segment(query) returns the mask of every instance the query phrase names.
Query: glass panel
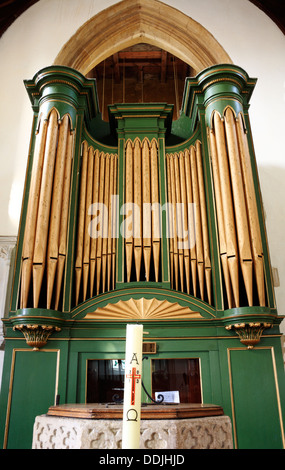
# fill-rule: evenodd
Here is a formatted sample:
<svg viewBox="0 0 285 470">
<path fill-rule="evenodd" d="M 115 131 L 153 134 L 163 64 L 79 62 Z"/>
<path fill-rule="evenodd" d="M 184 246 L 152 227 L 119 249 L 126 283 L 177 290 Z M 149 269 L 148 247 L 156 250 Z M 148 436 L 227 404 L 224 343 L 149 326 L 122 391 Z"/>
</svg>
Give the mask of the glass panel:
<svg viewBox="0 0 285 470">
<path fill-rule="evenodd" d="M 199 359 L 154 359 L 152 362 L 152 395 L 155 399 L 155 393 L 167 391 L 168 392 L 179 392 L 180 403 L 202 403 L 200 377 Z"/>
<path fill-rule="evenodd" d="M 87 360 L 87 390 L 86 403 L 106 403 L 114 401 L 114 396 L 117 396 L 118 399 L 123 400 L 124 380 L 125 361 L 121 360 Z"/>
</svg>

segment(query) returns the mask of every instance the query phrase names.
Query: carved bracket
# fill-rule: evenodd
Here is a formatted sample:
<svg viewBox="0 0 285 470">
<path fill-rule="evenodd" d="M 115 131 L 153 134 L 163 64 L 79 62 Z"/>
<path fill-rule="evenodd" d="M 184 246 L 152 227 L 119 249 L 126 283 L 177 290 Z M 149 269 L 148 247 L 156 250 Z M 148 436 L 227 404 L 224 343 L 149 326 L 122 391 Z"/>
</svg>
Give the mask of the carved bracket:
<svg viewBox="0 0 285 470">
<path fill-rule="evenodd" d="M 245 344 L 249 350 L 251 349 L 259 342 L 264 329 L 273 327 L 271 323 L 259 323 L 261 322 L 256 323 L 250 322 L 251 323 L 246 323 L 234 324 L 224 327 L 228 330 L 234 330 L 238 335 L 240 339 L 241 343 Z"/>
<path fill-rule="evenodd" d="M 35 350 L 39 350 L 41 347 L 45 346 L 50 335 L 56 331 L 57 332 L 61 330 L 59 327 L 47 325 L 27 324 L 20 324 L 22 325 L 17 325 L 13 327 L 14 332 L 17 330 L 22 332 L 26 340 L 26 343 L 30 346 Z"/>
</svg>

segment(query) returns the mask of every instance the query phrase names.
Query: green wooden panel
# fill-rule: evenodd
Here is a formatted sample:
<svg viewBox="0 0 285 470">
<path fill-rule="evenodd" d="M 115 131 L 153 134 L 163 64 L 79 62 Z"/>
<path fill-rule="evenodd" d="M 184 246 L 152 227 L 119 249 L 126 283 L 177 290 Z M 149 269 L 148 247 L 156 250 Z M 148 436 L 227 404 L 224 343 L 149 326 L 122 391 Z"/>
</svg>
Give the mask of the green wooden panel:
<svg viewBox="0 0 285 470">
<path fill-rule="evenodd" d="M 32 445 L 33 427 L 36 416 L 46 413 L 49 407 L 55 403 L 56 385 L 57 351 L 44 351 L 22 350 L 20 351 L 15 351 L 15 356 L 12 387 L 11 394 L 11 401 L 7 445 L 7 449 L 30 449 Z"/>
<path fill-rule="evenodd" d="M 243 349 L 230 351 L 230 364 L 233 394 L 233 402 L 234 408 L 233 413 L 235 422 L 237 441 L 237 448 L 242 449 L 282 449 L 282 433 L 278 403 L 279 394 L 274 371 L 274 361 L 271 348 L 262 349 L 257 348 L 252 350 Z"/>
</svg>

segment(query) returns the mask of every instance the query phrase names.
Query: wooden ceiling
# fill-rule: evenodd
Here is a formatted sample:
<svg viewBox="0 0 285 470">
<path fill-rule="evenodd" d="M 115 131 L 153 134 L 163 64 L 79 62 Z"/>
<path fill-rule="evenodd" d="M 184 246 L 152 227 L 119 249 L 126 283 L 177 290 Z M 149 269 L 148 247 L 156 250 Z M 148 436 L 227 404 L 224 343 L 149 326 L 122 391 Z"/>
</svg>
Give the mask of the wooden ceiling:
<svg viewBox="0 0 285 470">
<path fill-rule="evenodd" d="M 40 0 L 0 0 L 0 37 L 13 22 L 17 18 L 26 10 L 35 3 Z M 285 4 L 284 0 L 248 0 L 259 8 L 271 18 L 285 35 Z"/>
<path fill-rule="evenodd" d="M 161 83 L 165 83 L 169 78 L 183 79 L 187 76 L 191 76 L 191 67 L 186 63 L 163 50 L 148 44 L 141 43 L 112 55 L 89 72 L 87 76 L 91 78 L 101 79 L 103 77 L 113 79 L 115 83 L 120 83 L 123 79 L 134 78 L 139 82 L 150 78 L 159 80 Z"/>
</svg>

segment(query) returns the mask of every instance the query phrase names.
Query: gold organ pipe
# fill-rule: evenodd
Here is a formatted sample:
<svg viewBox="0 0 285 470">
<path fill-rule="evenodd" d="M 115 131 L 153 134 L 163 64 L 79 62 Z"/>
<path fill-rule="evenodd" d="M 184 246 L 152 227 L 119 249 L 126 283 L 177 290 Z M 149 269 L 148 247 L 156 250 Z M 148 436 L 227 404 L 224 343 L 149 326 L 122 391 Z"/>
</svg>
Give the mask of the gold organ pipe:
<svg viewBox="0 0 285 470">
<path fill-rule="evenodd" d="M 114 289 L 115 281 L 114 276 L 115 272 L 112 266 L 115 262 L 115 241 L 116 231 L 114 226 L 116 218 L 116 208 L 112 206 L 112 197 L 116 189 L 117 155 L 101 153 L 92 147 L 87 148 L 87 143 L 83 142 L 83 158 L 81 174 L 81 182 L 80 205 L 79 212 L 77 257 L 75 267 L 77 273 L 76 294 L 76 304 L 78 304 L 81 281 L 81 277 L 80 273 L 83 272 L 83 280 L 82 297 L 85 302 L 88 292 L 88 281 L 90 288 L 89 298 L 94 295 L 95 281 L 96 278 L 96 295 L 111 289 L 111 282 Z M 83 239 L 83 249 L 79 248 Z"/>
<path fill-rule="evenodd" d="M 151 143 L 151 155 L 150 159 L 151 175 L 151 192 L 152 214 L 152 245 L 154 265 L 155 275 L 155 279 L 158 283 L 159 273 L 160 251 L 160 226 L 159 197 L 159 190 L 158 167 L 158 159 L 157 144 L 154 138 Z"/>
<path fill-rule="evenodd" d="M 249 225 L 251 238 L 251 242 L 256 280 L 259 302 L 260 306 L 265 306 L 265 294 L 264 277 L 263 256 L 263 252 L 260 228 L 255 193 L 250 157 L 246 133 L 243 123 L 242 115 L 239 113 L 236 124 L 241 160 L 242 171 L 245 189 L 246 205 L 247 203 Z"/>
<path fill-rule="evenodd" d="M 140 280 L 140 276 L 142 253 L 142 216 L 141 218 L 142 210 L 142 178 L 141 155 L 141 147 L 139 139 L 135 139 L 134 146 L 134 163 L 133 170 L 134 192 L 134 224 L 133 228 L 134 232 L 134 254 L 136 273 L 136 278 L 138 282 Z"/>
<path fill-rule="evenodd" d="M 234 204 L 238 243 L 241 268 L 247 295 L 249 306 L 253 306 L 252 281 L 252 257 L 249 233 L 246 207 L 244 190 L 237 137 L 233 111 L 228 107 L 225 112 L 225 127 L 229 161 L 232 184 L 233 200 Z"/>
<path fill-rule="evenodd" d="M 109 205 L 110 173 L 110 155 L 106 153 L 105 160 L 105 172 L 104 195 L 104 208 L 105 206 L 103 217 L 103 229 L 102 252 L 102 291 L 104 294 L 106 286 L 107 268 L 107 257 L 108 235 L 108 230 L 109 215 L 108 213 L 109 209 Z"/>
<path fill-rule="evenodd" d="M 149 281 L 150 268 L 151 250 L 151 196 L 150 177 L 151 179 L 150 170 L 150 150 L 148 140 L 144 138 L 142 145 L 142 190 L 143 212 L 143 251 L 145 271 L 146 281 Z"/>
<path fill-rule="evenodd" d="M 86 204 L 86 196 L 87 174 L 88 156 L 88 152 L 87 143 L 83 141 L 83 154 L 82 159 L 81 178 L 80 197 L 79 204 L 78 227 L 77 247 L 75 265 L 75 271 L 76 277 L 75 281 L 76 285 L 75 292 L 75 304 L 78 304 L 80 288 L 81 279 L 82 271 L 83 253 L 84 233 L 84 227 Z"/>
<path fill-rule="evenodd" d="M 197 265 L 198 271 L 198 276 L 200 291 L 201 299 L 204 300 L 204 269 L 203 246 L 202 232 L 201 211 L 199 189 L 198 175 L 196 161 L 196 153 L 195 149 L 192 145 L 190 151 L 191 172 L 193 193 L 193 200 L 195 207 L 195 222 L 196 244 Z"/>
<path fill-rule="evenodd" d="M 222 201 L 220 179 L 217 158 L 217 154 L 215 136 L 212 128 L 209 133 L 210 140 L 210 144 L 212 160 L 212 165 L 214 185 L 216 205 L 217 209 L 217 216 L 219 239 L 219 243 L 221 260 L 225 282 L 228 304 L 229 308 L 232 308 L 232 295 L 228 264 L 227 252 L 225 235 L 224 218 L 222 206 Z"/>
<path fill-rule="evenodd" d="M 196 247 L 195 224 L 195 208 L 193 198 L 193 194 L 191 172 L 190 157 L 190 153 L 187 148 L 184 153 L 185 163 L 186 189 L 187 197 L 188 219 L 189 236 L 190 250 L 191 266 L 191 270 L 193 289 L 194 296 L 196 297 L 197 293 L 197 262 Z"/>
<path fill-rule="evenodd" d="M 117 210 L 119 210 L 119 207 L 118 209 L 114 203 L 112 209 L 113 210 L 112 227 L 112 286 L 114 290 L 115 288 L 115 269 L 116 249 L 116 242 L 117 220 Z M 119 156 L 115 155 L 114 162 L 114 180 L 113 193 L 116 197 L 117 193 L 117 165 L 118 157 Z"/>
<path fill-rule="evenodd" d="M 203 170 L 201 149 L 201 145 L 200 141 L 197 141 L 196 146 L 197 170 L 199 185 L 199 193 L 201 213 L 202 231 L 203 244 L 204 256 L 204 263 L 206 284 L 208 300 L 209 304 L 211 304 L 211 270 L 210 251 L 209 244 L 208 227 L 206 207 L 205 187 L 204 185 Z"/>
<path fill-rule="evenodd" d="M 32 171 L 27 212 L 24 238 L 22 256 L 21 290 L 21 308 L 27 308 L 29 290 L 32 271 L 33 257 L 38 209 L 38 208 L 42 175 L 43 162 L 46 140 L 48 121 L 42 118 L 38 126 L 39 130 L 36 136 L 36 141 Z"/>
<path fill-rule="evenodd" d="M 52 197 L 50 219 L 47 253 L 47 308 L 50 309 L 51 305 L 52 296 L 55 277 L 58 262 L 59 242 L 59 236 L 61 213 L 62 200 L 64 176 L 65 168 L 66 154 L 68 135 L 69 119 L 68 115 L 65 115 L 62 120 L 59 126 L 58 141 L 58 146 L 56 155 L 54 175 L 52 190 Z"/>
<path fill-rule="evenodd" d="M 133 153 L 132 144 L 130 140 L 128 140 L 126 146 L 126 168 L 125 172 L 126 176 L 125 185 L 125 200 L 126 204 L 131 204 L 134 202 L 133 197 Z M 127 275 L 127 282 L 130 282 L 132 261 L 133 253 L 133 236 L 127 237 L 125 236 L 126 263 Z M 129 213 L 131 212 L 132 222 L 132 232 L 134 232 L 134 226 L 133 213 L 132 209 Z M 127 226 L 127 230 L 131 229 Z"/>
<path fill-rule="evenodd" d="M 181 192 L 182 214 L 182 223 L 183 243 L 184 245 L 183 252 L 185 271 L 187 293 L 190 294 L 190 265 L 189 246 L 190 248 L 189 239 L 189 232 L 187 212 L 187 197 L 186 188 L 185 165 L 185 157 L 184 152 L 180 152 L 179 159 L 180 176 Z M 187 238 L 187 240 L 184 239 Z"/>
<path fill-rule="evenodd" d="M 174 156 L 170 153 L 170 169 L 171 179 L 170 177 L 171 185 L 171 198 L 172 216 L 171 214 L 172 219 L 172 223 L 173 233 L 172 232 L 173 240 L 173 249 L 174 269 L 175 285 L 175 289 L 178 290 L 178 251 L 177 228 L 177 222 L 176 199 L 176 192 L 175 179 Z"/>
<path fill-rule="evenodd" d="M 96 265 L 97 243 L 97 237 L 95 233 L 97 229 L 94 225 L 95 221 L 91 221 L 91 236 L 90 259 L 90 297 L 93 297 L 95 276 Z M 93 206 L 95 213 L 91 214 L 96 217 L 98 212 L 99 192 L 99 184 L 100 162 L 100 154 L 97 148 L 94 153 L 94 173 L 93 192 L 93 196 L 92 200 Z"/>
<path fill-rule="evenodd" d="M 34 308 L 38 308 L 38 305 L 41 288 L 45 267 L 47 242 L 51 200 L 55 160 L 58 131 L 57 111 L 53 108 L 49 117 L 44 162 L 43 166 L 39 205 L 37 220 L 33 261 L 33 272 Z"/>
<path fill-rule="evenodd" d="M 226 239 L 228 263 L 233 292 L 233 297 L 235 302 L 235 306 L 239 308 L 239 289 L 238 266 L 238 257 L 236 236 L 234 216 L 229 169 L 224 128 L 222 120 L 217 111 L 214 114 L 214 127 L 215 131 L 220 179 L 225 231 Z"/>
<path fill-rule="evenodd" d="M 114 193 L 114 171 L 115 161 L 115 157 L 112 153 L 110 156 L 110 169 L 109 188 L 108 211 L 108 228 L 107 251 L 107 290 L 109 291 L 111 287 L 112 259 L 112 226 L 113 222 L 112 219 L 113 215 L 112 210 L 112 196 Z"/>
<path fill-rule="evenodd" d="M 100 286 L 101 275 L 102 261 L 102 243 L 103 229 L 103 225 L 104 221 L 102 219 L 102 209 L 101 211 L 100 226 L 98 230 L 97 249 L 96 259 L 97 275 L 97 285 L 96 289 L 97 295 L 99 294 Z M 104 196 L 105 174 L 105 156 L 103 152 L 101 152 L 100 157 L 100 166 L 99 189 L 99 206 L 101 209 L 104 202 Z"/>
<path fill-rule="evenodd" d="M 180 247 L 183 242 L 182 227 L 182 221 L 181 198 L 181 192 L 180 190 L 181 184 L 180 180 L 178 154 L 174 154 L 173 158 L 174 160 L 175 187 L 176 203 L 176 210 L 177 232 L 178 258 L 179 262 L 180 279 L 181 291 L 184 292 L 184 282 L 183 249 Z"/>
<path fill-rule="evenodd" d="M 90 211 L 90 207 L 92 203 L 93 189 L 93 179 L 94 157 L 94 152 L 92 147 L 89 147 L 88 152 L 87 175 L 86 199 L 85 214 L 84 240 L 83 251 L 83 301 L 86 301 L 88 283 L 89 275 L 90 251 L 91 239 L 89 231 L 90 227 L 91 218 Z"/>
<path fill-rule="evenodd" d="M 55 310 L 58 310 L 60 294 L 61 289 L 64 266 L 65 264 L 67 244 L 67 232 L 69 212 L 70 185 L 71 181 L 71 175 L 74 137 L 73 132 L 69 129 L 66 154 L 65 170 L 63 188 L 61 215 L 60 225 L 59 240 L 58 260 L 57 275 L 56 283 L 55 306 Z"/>
<path fill-rule="evenodd" d="M 174 233 L 173 224 L 173 217 L 172 194 L 171 172 L 170 167 L 170 155 L 167 155 L 166 161 L 167 167 L 167 180 L 168 202 L 168 208 L 169 206 L 168 215 L 169 244 L 170 264 L 170 274 L 171 286 L 173 289 L 174 269 L 174 248 L 173 231 Z"/>
</svg>

